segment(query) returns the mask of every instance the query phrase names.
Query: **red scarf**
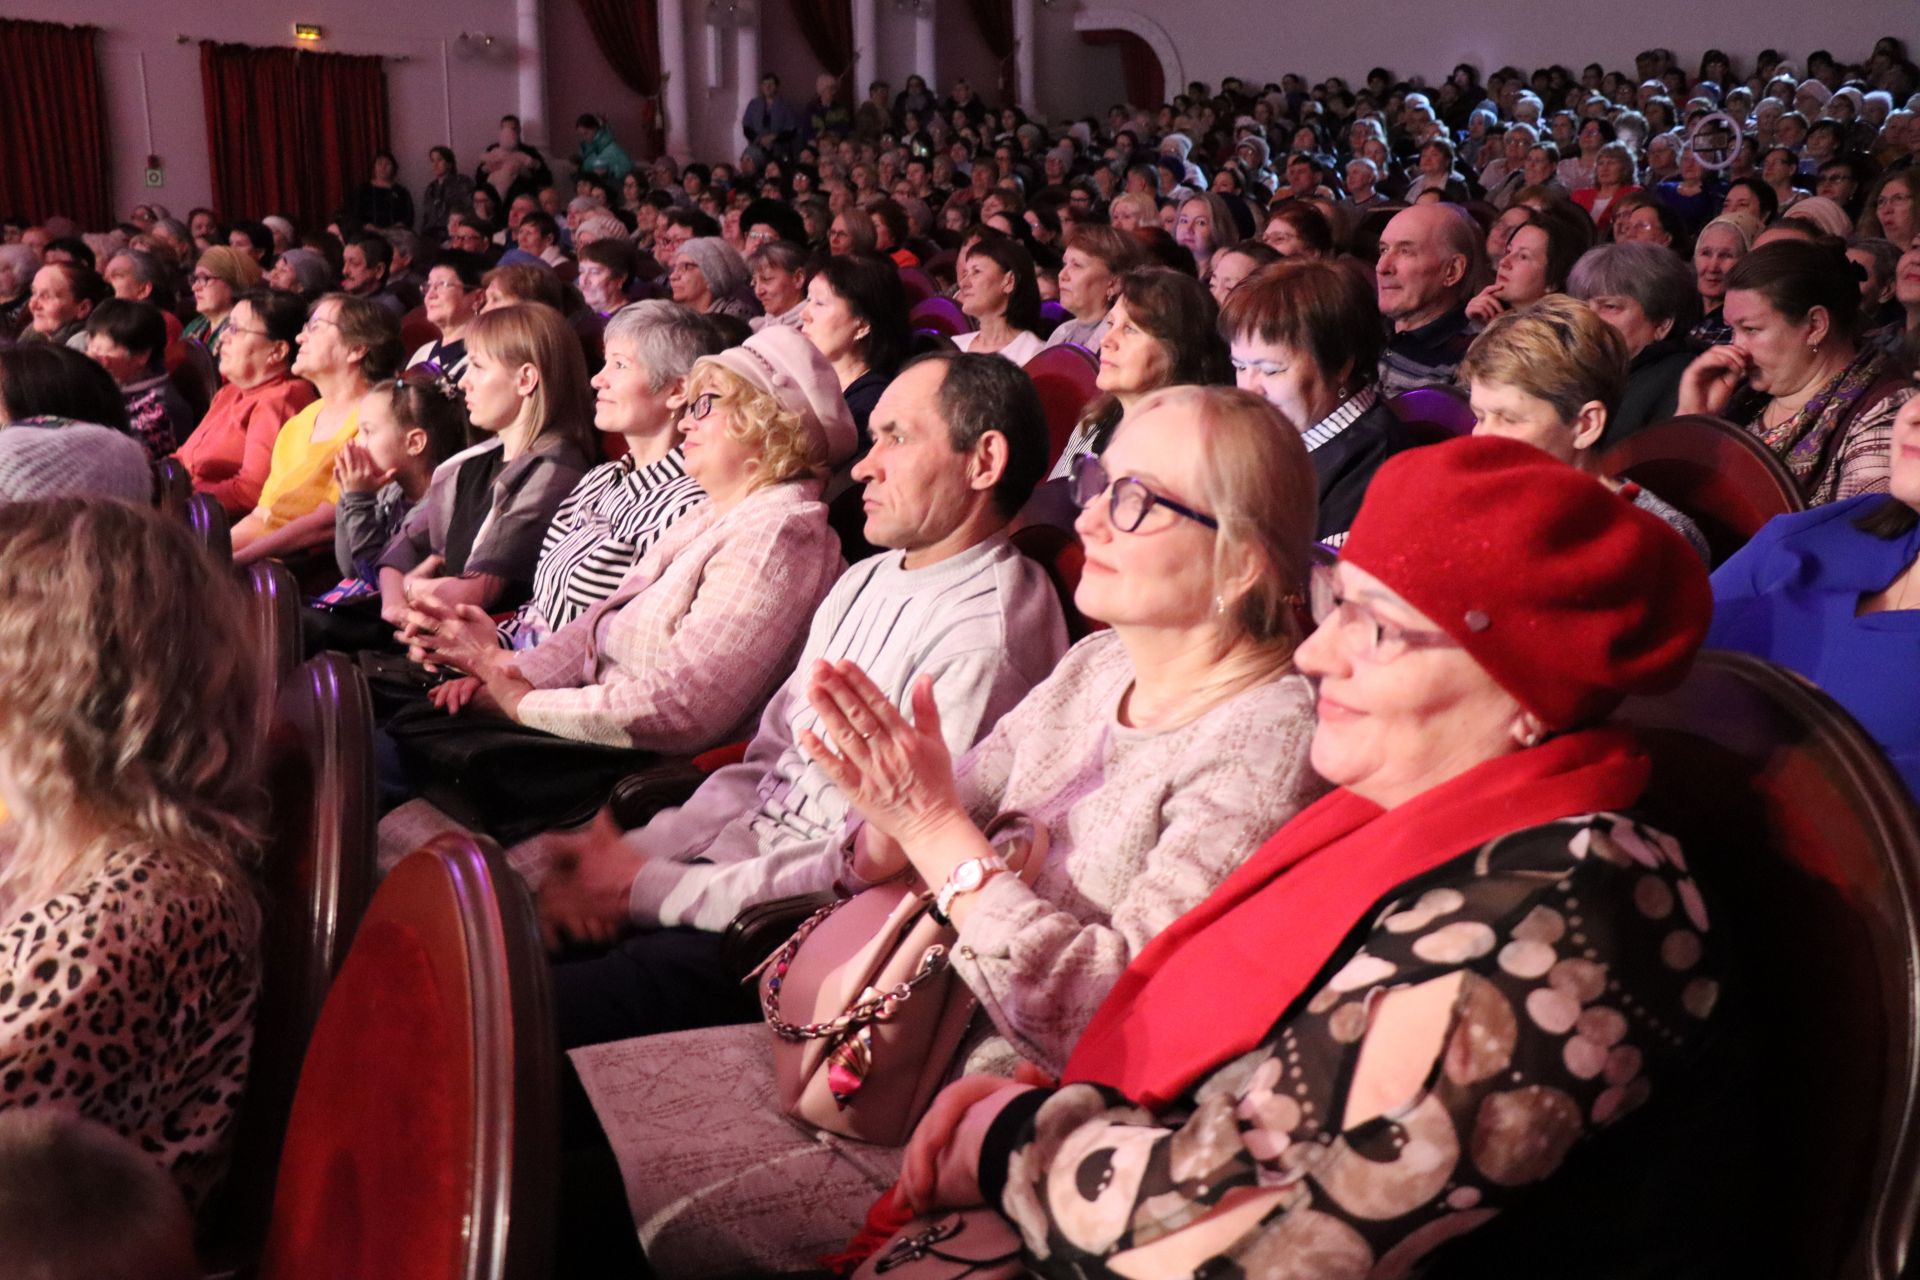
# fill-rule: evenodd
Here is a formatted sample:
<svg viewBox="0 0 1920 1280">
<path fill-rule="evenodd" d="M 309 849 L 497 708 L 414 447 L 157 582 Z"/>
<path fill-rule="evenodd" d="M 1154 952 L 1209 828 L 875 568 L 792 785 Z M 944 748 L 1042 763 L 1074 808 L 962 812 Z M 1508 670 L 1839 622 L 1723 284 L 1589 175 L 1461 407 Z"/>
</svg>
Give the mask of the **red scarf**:
<svg viewBox="0 0 1920 1280">
<path fill-rule="evenodd" d="M 1597 729 L 1564 735 L 1540 746 L 1492 759 L 1388 811 L 1341 788 L 1297 815 L 1205 900 L 1142 948 L 1096 1013 L 1068 1061 L 1063 1081 L 1106 1083 L 1151 1109 L 1172 1102 L 1209 1071 L 1262 1043 L 1281 1014 L 1308 990 L 1345 938 L 1400 885 L 1502 835 L 1574 815 L 1625 809 L 1639 800 L 1651 767 L 1623 730 Z"/>
</svg>

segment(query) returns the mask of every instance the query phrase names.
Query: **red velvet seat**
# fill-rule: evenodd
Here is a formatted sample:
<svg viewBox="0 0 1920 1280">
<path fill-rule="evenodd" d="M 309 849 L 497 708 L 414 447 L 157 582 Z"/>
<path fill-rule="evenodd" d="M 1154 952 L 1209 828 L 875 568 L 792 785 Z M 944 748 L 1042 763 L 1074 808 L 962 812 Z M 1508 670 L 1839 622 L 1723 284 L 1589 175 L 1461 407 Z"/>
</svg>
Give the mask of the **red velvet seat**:
<svg viewBox="0 0 1920 1280">
<path fill-rule="evenodd" d="M 970 332 L 973 326 L 957 303 L 949 298 L 934 296 L 912 306 L 909 313 L 909 321 L 911 329 L 932 331 L 947 337 L 954 337 Z"/>
<path fill-rule="evenodd" d="M 222 564 L 231 563 L 232 555 L 229 517 L 216 498 L 204 493 L 196 493 L 189 499 L 184 513 L 190 528 L 199 542 Z"/>
<path fill-rule="evenodd" d="M 272 1207 L 273 1182 L 302 1060 L 323 1003 L 373 891 L 376 808 L 373 767 L 373 710 L 364 677 L 349 657 L 327 653 L 302 665 L 282 683 L 268 749 L 269 839 L 260 874 L 267 908 L 262 939 L 264 986 L 258 1010 L 249 1082 L 238 1124 L 230 1175 L 210 1217 L 213 1227 L 208 1253 L 225 1263 L 257 1258 Z"/>
<path fill-rule="evenodd" d="M 248 565 L 241 575 L 247 588 L 261 651 L 269 657 L 271 674 L 280 681 L 299 663 L 302 649 L 300 625 L 301 595 L 292 574 L 284 565 L 269 560 Z"/>
<path fill-rule="evenodd" d="M 1074 596 L 1085 562 L 1084 549 L 1072 533 L 1050 524 L 1032 524 L 1021 527 L 1011 535 L 1012 544 L 1045 571 L 1059 596 L 1070 640 L 1077 642 L 1093 631 L 1105 629 L 1106 624 L 1085 618 L 1075 606 Z"/>
<path fill-rule="evenodd" d="M 1085 408 L 1100 393 L 1096 383 L 1099 363 L 1093 353 L 1075 344 L 1062 343 L 1047 348 L 1028 361 L 1024 368 L 1039 394 L 1046 415 L 1050 438 L 1049 470 L 1061 456 Z"/>
<path fill-rule="evenodd" d="M 1696 414 L 1646 426 L 1606 451 L 1599 461 L 1604 474 L 1630 479 L 1685 513 L 1700 527 L 1717 566 L 1740 548 L 1772 517 L 1805 509 L 1805 501 L 1796 479 L 1764 444 L 1745 430 L 1720 418 Z"/>
<path fill-rule="evenodd" d="M 438 340 L 440 332 L 436 324 L 427 319 L 423 305 L 414 308 L 405 315 L 401 322 L 401 340 L 403 348 L 408 358 L 421 347 Z"/>
<path fill-rule="evenodd" d="M 907 303 L 910 308 L 927 299 L 936 295 L 938 291 L 933 281 L 924 270 L 916 267 L 901 267 L 898 272 Z"/>
<path fill-rule="evenodd" d="M 399 863 L 376 892 L 325 1003 L 302 1069 L 276 1188 L 273 1221 L 260 1274 L 263 1280 L 338 1280 L 353 1276 L 389 1280 L 502 1280 L 551 1274 L 558 1136 L 556 1068 L 548 971 L 529 898 L 497 850 L 488 842 L 443 835 Z"/>
<path fill-rule="evenodd" d="M 183 464 L 170 457 L 161 459 L 154 464 L 155 490 L 155 505 L 160 512 L 173 518 L 185 518 L 187 504 L 192 496 L 191 475 Z"/>
<path fill-rule="evenodd" d="M 1752 1015 L 1764 1052 L 1733 1054 L 1753 1075 L 1753 1095 L 1732 1105 L 1754 1127 L 1765 1164 L 1755 1201 L 1741 1205 L 1750 1222 L 1734 1234 L 1776 1243 L 1766 1274 L 1891 1279 L 1906 1274 L 1920 1196 L 1920 902 L 1920 819 L 1901 780 L 1866 733 L 1828 697 L 1792 673 L 1745 654 L 1705 653 L 1690 680 L 1672 695 L 1631 701 L 1617 718 L 1638 728 L 1657 764 L 1648 806 L 1657 824 L 1679 836 L 1739 956 L 1725 1011 Z M 1727 1173 L 1724 1160 L 1714 1160 L 1708 1178 Z"/>
<path fill-rule="evenodd" d="M 1399 393 L 1388 400 L 1388 408 L 1402 423 L 1434 427 L 1447 438 L 1472 434 L 1474 418 L 1465 393 L 1452 386 L 1437 385 L 1415 388 Z"/>
</svg>

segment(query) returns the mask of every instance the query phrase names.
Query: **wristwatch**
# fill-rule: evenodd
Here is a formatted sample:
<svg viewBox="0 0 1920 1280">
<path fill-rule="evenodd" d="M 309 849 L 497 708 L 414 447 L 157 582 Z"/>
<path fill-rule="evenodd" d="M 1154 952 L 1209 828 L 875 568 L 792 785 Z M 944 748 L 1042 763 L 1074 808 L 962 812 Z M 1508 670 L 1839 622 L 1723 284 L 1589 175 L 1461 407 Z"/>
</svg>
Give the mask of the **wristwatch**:
<svg viewBox="0 0 1920 1280">
<path fill-rule="evenodd" d="M 978 890 L 992 874 L 1011 869 L 1006 860 L 995 853 L 965 861 L 955 867 L 947 880 L 938 891 L 929 911 L 943 925 L 951 927 L 950 911 L 953 901 L 961 895 Z"/>
</svg>

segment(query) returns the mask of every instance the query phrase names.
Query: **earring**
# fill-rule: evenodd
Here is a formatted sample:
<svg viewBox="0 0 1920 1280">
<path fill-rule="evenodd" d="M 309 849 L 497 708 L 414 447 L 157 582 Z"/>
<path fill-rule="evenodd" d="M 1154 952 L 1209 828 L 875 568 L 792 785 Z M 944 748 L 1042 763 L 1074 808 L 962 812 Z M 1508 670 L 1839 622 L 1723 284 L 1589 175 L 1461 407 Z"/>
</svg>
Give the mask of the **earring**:
<svg viewBox="0 0 1920 1280">
<path fill-rule="evenodd" d="M 1214 598 L 1215 612 L 1218 615 L 1224 616 L 1227 611 L 1227 603 L 1223 594 L 1217 594 Z"/>
</svg>

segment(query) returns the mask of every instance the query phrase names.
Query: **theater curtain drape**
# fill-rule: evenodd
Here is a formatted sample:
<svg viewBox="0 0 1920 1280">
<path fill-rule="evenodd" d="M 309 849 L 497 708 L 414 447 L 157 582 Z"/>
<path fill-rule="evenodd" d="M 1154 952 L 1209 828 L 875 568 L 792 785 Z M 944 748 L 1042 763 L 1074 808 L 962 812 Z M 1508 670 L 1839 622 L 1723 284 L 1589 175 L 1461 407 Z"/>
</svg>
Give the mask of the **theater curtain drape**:
<svg viewBox="0 0 1920 1280">
<path fill-rule="evenodd" d="M 630 90 L 644 97 L 651 97 L 659 93 L 661 72 L 655 0 L 579 0 L 579 5 L 599 49 L 617 75 Z"/>
<path fill-rule="evenodd" d="M 1083 42 L 1095 46 L 1113 44 L 1120 47 L 1126 98 L 1129 105 L 1151 110 L 1166 100 L 1165 74 L 1158 56 L 1148 44 L 1136 34 L 1122 30 L 1109 29 L 1082 32 Z"/>
<path fill-rule="evenodd" d="M 109 151 L 96 56 L 97 28 L 0 18 L 0 212 L 39 221 L 54 215 L 68 216 L 89 231 L 109 226 L 114 222 L 107 166 Z"/>
<path fill-rule="evenodd" d="M 387 88 L 381 60 L 377 57 L 222 44 L 201 42 L 201 68 L 215 201 L 222 215 L 258 217 L 275 212 L 288 214 L 304 225 L 322 225 L 345 205 L 349 194 L 370 177 L 374 155 L 388 147 L 389 119 Z"/>
<path fill-rule="evenodd" d="M 855 58 L 852 23 L 851 0 L 790 0 L 791 10 L 811 50 L 827 72 L 841 79 L 844 93 L 852 93 L 850 84 Z"/>
<path fill-rule="evenodd" d="M 1011 102 L 1014 96 L 1014 60 L 1017 47 L 1012 0 L 969 0 L 969 9 L 986 45 L 995 58 L 999 69 L 998 102 Z"/>
</svg>

